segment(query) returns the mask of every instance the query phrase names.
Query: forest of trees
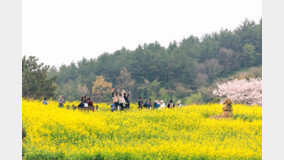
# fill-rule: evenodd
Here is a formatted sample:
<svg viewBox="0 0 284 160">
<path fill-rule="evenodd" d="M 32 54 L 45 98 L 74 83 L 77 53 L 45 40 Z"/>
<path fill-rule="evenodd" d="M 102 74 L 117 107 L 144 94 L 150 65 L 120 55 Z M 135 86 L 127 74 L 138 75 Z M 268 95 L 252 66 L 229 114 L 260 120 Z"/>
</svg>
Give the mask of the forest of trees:
<svg viewBox="0 0 284 160">
<path fill-rule="evenodd" d="M 57 87 L 55 96 L 62 95 L 68 100 L 79 100 L 82 95 L 89 95 L 93 97 L 96 102 L 101 101 L 110 101 L 110 88 L 124 89 L 131 92 L 131 101 L 136 101 L 139 96 L 146 98 L 170 100 L 169 99 L 186 101 L 190 97 L 196 97 L 197 101 L 208 102 L 213 101 L 215 97 L 211 97 L 205 94 L 206 88 L 212 84 L 217 78 L 226 76 L 242 68 L 257 67 L 262 66 L 262 20 L 257 22 L 245 20 L 239 27 L 232 31 L 227 29 L 223 29 L 216 33 L 206 34 L 201 38 L 193 36 L 184 39 L 180 42 L 171 42 L 168 47 L 163 47 L 157 42 L 148 44 L 140 45 L 134 50 L 130 50 L 123 48 L 113 53 L 104 53 L 95 59 L 83 59 L 75 63 L 60 66 L 59 69 L 53 66 L 48 70 L 48 78 L 56 78 L 55 83 Z M 98 90 L 105 92 L 99 94 Z M 109 94 L 109 98 L 105 97 Z"/>
</svg>

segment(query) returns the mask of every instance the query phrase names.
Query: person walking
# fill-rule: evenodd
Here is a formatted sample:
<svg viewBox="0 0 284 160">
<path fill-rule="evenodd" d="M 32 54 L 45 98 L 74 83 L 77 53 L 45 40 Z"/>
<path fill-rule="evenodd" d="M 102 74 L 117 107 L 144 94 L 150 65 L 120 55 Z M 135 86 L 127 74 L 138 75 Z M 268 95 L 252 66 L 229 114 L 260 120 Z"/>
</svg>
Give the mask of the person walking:
<svg viewBox="0 0 284 160">
<path fill-rule="evenodd" d="M 46 96 L 42 102 L 45 106 L 46 105 L 48 104 Z"/>
<path fill-rule="evenodd" d="M 117 95 L 116 91 L 115 93 L 115 88 L 113 88 L 112 93 L 112 98 L 114 105 L 114 110 L 117 110 L 119 105 L 119 101 Z"/>
<path fill-rule="evenodd" d="M 64 100 L 61 94 L 60 97 L 58 100 L 59 106 L 57 107 L 64 107 L 64 106 L 63 103 L 64 105 Z"/>
</svg>

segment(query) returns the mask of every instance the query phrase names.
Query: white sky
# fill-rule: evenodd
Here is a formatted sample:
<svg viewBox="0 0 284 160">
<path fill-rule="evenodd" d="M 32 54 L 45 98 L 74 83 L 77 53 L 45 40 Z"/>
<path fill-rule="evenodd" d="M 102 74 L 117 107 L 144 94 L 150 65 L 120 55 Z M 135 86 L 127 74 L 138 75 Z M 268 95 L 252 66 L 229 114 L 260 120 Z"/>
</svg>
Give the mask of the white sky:
<svg viewBox="0 0 284 160">
<path fill-rule="evenodd" d="M 101 54 L 105 52 L 111 53 L 124 47 L 133 50 L 140 44 L 149 43 L 157 41 L 165 47 L 174 40 L 179 41 L 191 35 L 200 37 L 206 33 L 210 33 L 218 31 L 222 28 L 235 29 L 245 18 L 258 21 L 262 18 L 262 0 L 22 0 L 22 54 L 27 56 L 32 55 L 37 56 L 44 64 L 59 66 L 62 64 L 69 64 L 73 61 L 76 62 L 84 57 L 87 58 L 96 58 Z"/>
</svg>

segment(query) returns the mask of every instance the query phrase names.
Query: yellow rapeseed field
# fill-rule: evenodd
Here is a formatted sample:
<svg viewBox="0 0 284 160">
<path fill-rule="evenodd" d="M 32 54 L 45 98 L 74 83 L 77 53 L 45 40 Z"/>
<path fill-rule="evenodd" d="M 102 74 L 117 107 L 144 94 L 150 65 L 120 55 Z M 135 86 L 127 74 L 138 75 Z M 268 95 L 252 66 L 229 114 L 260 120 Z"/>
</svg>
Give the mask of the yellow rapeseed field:
<svg viewBox="0 0 284 160">
<path fill-rule="evenodd" d="M 95 112 L 91 111 L 84 111 L 62 108 L 58 108 L 58 102 L 50 102 L 47 106 L 38 101 L 32 101 L 22 100 L 22 122 L 26 132 L 26 137 L 23 141 L 23 159 L 109 159 L 219 159 L 262 159 L 262 107 L 257 106 L 233 105 L 234 111 L 233 110 L 234 117 L 230 119 L 222 119 L 218 120 L 207 117 L 222 113 L 222 105 L 217 104 L 201 105 L 195 105 L 178 108 L 159 110 L 138 110 L 137 105 L 131 104 L 131 110 L 120 112 L 111 112 L 108 104 L 94 104 L 99 106 L 99 109 L 108 109 L 104 111 L 100 110 Z M 67 103 L 64 106 L 73 104 L 78 105 L 78 102 Z"/>
</svg>

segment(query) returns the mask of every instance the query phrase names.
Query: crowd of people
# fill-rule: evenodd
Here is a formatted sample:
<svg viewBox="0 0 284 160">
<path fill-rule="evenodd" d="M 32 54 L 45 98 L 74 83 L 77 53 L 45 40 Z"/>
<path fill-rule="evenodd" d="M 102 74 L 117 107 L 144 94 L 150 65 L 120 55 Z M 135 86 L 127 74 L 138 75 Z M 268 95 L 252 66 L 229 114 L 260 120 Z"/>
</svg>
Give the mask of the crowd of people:
<svg viewBox="0 0 284 160">
<path fill-rule="evenodd" d="M 117 91 L 114 87 L 112 90 L 112 95 L 111 93 L 113 104 L 111 104 L 111 111 L 125 110 L 129 110 L 130 108 L 130 97 L 129 99 L 131 92 L 129 91 L 128 93 L 124 90 L 123 89 L 121 93 L 119 89 L 117 89 Z M 180 101 L 177 102 L 177 106 L 173 101 L 174 100 L 170 100 L 167 105 L 166 105 L 162 99 L 161 101 L 158 99 L 153 102 L 155 103 L 153 103 L 151 98 L 147 99 L 144 100 L 144 103 L 142 97 L 140 97 L 138 101 L 138 109 L 144 109 L 142 108 L 151 109 L 162 109 L 168 107 L 166 108 L 182 107 L 182 105 Z M 96 111 L 98 108 L 98 106 L 94 107 L 93 102 L 90 97 L 84 96 L 82 96 L 81 99 L 80 104 L 76 107 L 74 108 L 90 110 Z M 58 100 L 59 105 L 57 106 L 63 108 L 65 102 L 62 96 L 60 96 Z M 49 104 L 48 103 L 46 98 L 45 97 L 42 103 L 45 105 Z"/>
<path fill-rule="evenodd" d="M 121 93 L 119 90 L 116 90 L 115 92 L 115 88 L 113 88 L 112 93 L 113 104 L 111 106 L 111 110 L 114 111 L 128 109 L 130 108 L 130 100 L 129 102 L 130 90 L 127 95 L 124 89 Z M 142 97 L 140 97 L 138 103 L 138 108 L 140 109 L 144 108 L 151 109 L 161 109 L 166 108 L 166 105 L 162 99 L 161 101 L 158 99 L 153 102 L 155 103 L 153 103 L 151 98 L 147 99 L 146 98 L 144 103 Z M 170 100 L 168 104 L 167 103 L 167 108 L 171 108 L 176 107 L 175 102 L 174 104 L 173 100 Z M 181 107 L 182 105 L 180 101 L 177 102 L 177 107 Z"/>
<path fill-rule="evenodd" d="M 78 104 L 78 109 L 87 109 L 96 111 L 98 108 L 98 106 L 95 107 L 93 104 L 93 102 L 90 97 L 82 96 L 81 99 L 81 101 L 79 105 Z"/>
<path fill-rule="evenodd" d="M 151 98 L 147 99 L 146 98 L 144 104 L 143 101 L 142 97 L 140 97 L 138 103 L 138 108 L 140 109 L 144 108 L 151 109 L 162 109 L 167 107 L 168 108 L 172 108 L 176 107 L 175 102 L 174 104 L 173 100 L 170 100 L 167 105 L 165 104 L 163 100 L 160 101 L 159 99 L 155 100 L 153 104 Z M 182 105 L 180 101 L 177 102 L 177 107 L 182 107 Z"/>
<path fill-rule="evenodd" d="M 111 105 L 111 109 L 112 111 L 123 110 L 127 109 L 127 111 L 130 107 L 130 103 L 129 98 L 131 92 L 129 90 L 128 94 L 127 94 L 124 89 L 121 93 L 119 89 L 116 90 L 116 92 L 114 87 L 112 91 L 112 96 L 113 104 Z"/>
</svg>

